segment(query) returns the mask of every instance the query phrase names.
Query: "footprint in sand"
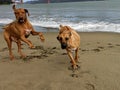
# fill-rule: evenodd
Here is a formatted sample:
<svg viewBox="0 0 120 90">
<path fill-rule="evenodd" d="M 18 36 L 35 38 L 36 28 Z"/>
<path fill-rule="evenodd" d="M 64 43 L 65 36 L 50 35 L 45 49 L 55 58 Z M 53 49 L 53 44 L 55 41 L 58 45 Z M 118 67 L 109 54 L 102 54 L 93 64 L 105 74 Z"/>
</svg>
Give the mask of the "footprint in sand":
<svg viewBox="0 0 120 90">
<path fill-rule="evenodd" d="M 102 46 L 98 46 L 99 49 L 104 49 L 104 47 Z"/>
<path fill-rule="evenodd" d="M 97 52 L 98 52 L 102 51 L 98 48 L 94 49 L 91 50 Z"/>
<path fill-rule="evenodd" d="M 120 46 L 120 44 L 116 44 L 116 46 Z"/>
<path fill-rule="evenodd" d="M 88 49 L 81 49 L 82 52 L 90 51 Z"/>
<path fill-rule="evenodd" d="M 113 43 L 108 43 L 108 48 L 112 48 L 115 47 L 111 44 Z"/>
<path fill-rule="evenodd" d="M 22 60 L 29 60 L 34 58 L 38 58 L 39 59 L 48 57 L 49 55 L 56 54 L 57 53 L 56 49 L 58 49 L 56 47 L 44 49 L 44 47 L 42 46 L 37 46 L 33 49 L 37 50 L 36 49 L 38 50 L 39 48 L 39 52 L 37 51 L 31 53 L 32 55 L 28 56 Z M 38 55 L 34 55 L 34 54 L 38 53 L 40 54 Z"/>
<path fill-rule="evenodd" d="M 102 50 L 104 50 L 104 48 L 105 47 L 101 46 L 96 47 L 98 48 L 92 49 L 92 51 L 99 52 Z"/>
<path fill-rule="evenodd" d="M 1 50 L 0 51 L 1 52 L 3 52 L 9 49 L 6 47 L 5 47 Z"/>
<path fill-rule="evenodd" d="M 95 90 L 95 85 L 91 84 L 92 83 L 87 83 L 86 86 L 87 90 Z"/>
</svg>

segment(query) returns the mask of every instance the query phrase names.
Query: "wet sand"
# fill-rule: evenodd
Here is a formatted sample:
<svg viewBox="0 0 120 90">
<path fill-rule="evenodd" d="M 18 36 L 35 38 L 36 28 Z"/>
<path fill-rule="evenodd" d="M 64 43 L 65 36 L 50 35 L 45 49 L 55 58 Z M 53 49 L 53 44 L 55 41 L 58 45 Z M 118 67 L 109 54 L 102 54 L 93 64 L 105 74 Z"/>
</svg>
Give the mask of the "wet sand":
<svg viewBox="0 0 120 90">
<path fill-rule="evenodd" d="M 12 61 L 10 61 L 9 56 L 7 45 L 3 37 L 2 33 L 0 33 L 0 90 L 120 90 L 120 34 L 114 33 L 104 33 L 100 32 L 86 33 L 79 33 L 81 37 L 81 48 L 79 53 L 80 57 L 80 64 L 79 62 L 80 69 L 73 72 L 74 71 L 68 69 L 70 66 L 70 60 L 68 56 L 66 55 L 66 51 L 61 49 L 59 43 L 56 38 L 58 33 L 56 32 L 48 32 L 44 33 L 46 41 L 44 43 L 40 42 L 38 36 L 30 36 L 29 38 L 35 46 L 37 48 L 33 49 L 29 49 L 27 45 L 23 43 L 22 47 L 22 51 L 27 55 L 27 58 L 23 59 L 22 60 L 17 52 L 17 48 L 15 43 L 13 43 L 13 49 L 14 55 L 16 59 Z"/>
</svg>

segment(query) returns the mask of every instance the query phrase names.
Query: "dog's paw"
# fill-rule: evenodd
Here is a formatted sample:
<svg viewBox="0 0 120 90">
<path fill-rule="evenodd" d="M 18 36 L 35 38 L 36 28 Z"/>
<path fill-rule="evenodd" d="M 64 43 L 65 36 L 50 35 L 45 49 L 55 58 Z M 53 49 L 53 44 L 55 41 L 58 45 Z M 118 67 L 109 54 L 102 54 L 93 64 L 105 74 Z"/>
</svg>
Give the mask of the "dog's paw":
<svg viewBox="0 0 120 90">
<path fill-rule="evenodd" d="M 43 41 L 44 43 L 45 39 L 42 33 L 39 34 L 39 36 L 42 43 Z"/>
<path fill-rule="evenodd" d="M 78 63 L 82 63 L 81 62 L 79 59 L 75 61 Z"/>
<path fill-rule="evenodd" d="M 13 55 L 11 55 L 10 58 L 11 61 L 15 59 Z"/>
<path fill-rule="evenodd" d="M 23 54 L 19 57 L 23 59 L 27 57 L 25 54 Z"/>
<path fill-rule="evenodd" d="M 77 78 L 78 78 L 78 75 L 76 74 L 71 74 L 72 77 Z"/>
<path fill-rule="evenodd" d="M 30 46 L 30 49 L 35 49 L 35 46 Z"/>
<path fill-rule="evenodd" d="M 80 69 L 80 66 L 78 65 L 70 65 L 72 66 L 68 67 L 68 70 L 76 70 Z"/>
<path fill-rule="evenodd" d="M 45 40 L 46 39 L 41 39 L 41 42 L 44 42 Z"/>
<path fill-rule="evenodd" d="M 71 68 L 72 66 L 73 70 L 77 70 L 81 68 L 80 67 L 79 65 L 72 65 Z"/>
</svg>

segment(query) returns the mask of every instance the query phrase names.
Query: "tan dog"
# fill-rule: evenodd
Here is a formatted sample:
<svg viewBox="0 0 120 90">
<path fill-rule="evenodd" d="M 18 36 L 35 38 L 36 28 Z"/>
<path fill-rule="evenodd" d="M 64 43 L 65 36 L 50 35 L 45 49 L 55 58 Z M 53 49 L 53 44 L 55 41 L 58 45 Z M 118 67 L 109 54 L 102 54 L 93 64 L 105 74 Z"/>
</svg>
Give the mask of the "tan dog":
<svg viewBox="0 0 120 90">
<path fill-rule="evenodd" d="M 7 43 L 9 50 L 10 59 L 13 60 L 14 58 L 12 51 L 12 41 L 15 41 L 17 43 L 18 49 L 19 54 L 20 52 L 21 57 L 25 57 L 25 56 L 21 51 L 21 41 L 22 41 L 28 44 L 30 48 L 34 48 L 34 47 L 30 40 L 27 39 L 27 36 L 28 38 L 30 34 L 35 35 L 39 35 L 39 36 L 42 42 L 43 40 L 44 42 L 44 37 L 42 33 L 40 32 L 36 32 L 30 22 L 28 21 L 26 13 L 27 13 L 29 17 L 29 13 L 27 9 L 19 8 L 17 10 L 14 4 L 13 6 L 14 13 L 16 17 L 16 20 L 12 22 L 4 27 L 3 26 L 4 32 L 4 37 Z"/>
<path fill-rule="evenodd" d="M 66 49 L 69 57 L 70 57 L 73 69 L 77 69 L 78 67 L 77 63 L 78 61 L 78 54 L 80 53 L 78 53 L 80 46 L 80 36 L 76 33 L 77 32 L 68 26 L 64 26 L 60 25 L 59 34 L 57 38 L 61 44 L 61 48 L 64 49 Z M 75 51 L 75 58 L 73 57 L 72 52 L 73 51 Z"/>
</svg>

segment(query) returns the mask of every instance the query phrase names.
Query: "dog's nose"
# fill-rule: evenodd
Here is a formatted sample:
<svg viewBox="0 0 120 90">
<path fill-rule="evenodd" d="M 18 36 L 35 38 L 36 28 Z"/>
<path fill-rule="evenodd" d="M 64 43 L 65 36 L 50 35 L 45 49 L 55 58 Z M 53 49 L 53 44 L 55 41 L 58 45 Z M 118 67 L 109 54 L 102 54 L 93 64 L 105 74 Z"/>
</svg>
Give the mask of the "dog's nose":
<svg viewBox="0 0 120 90">
<path fill-rule="evenodd" d="M 62 49 L 66 49 L 67 45 L 66 43 L 62 43 L 61 46 Z"/>
<path fill-rule="evenodd" d="M 22 20 L 24 18 L 22 16 L 18 18 Z"/>
</svg>

